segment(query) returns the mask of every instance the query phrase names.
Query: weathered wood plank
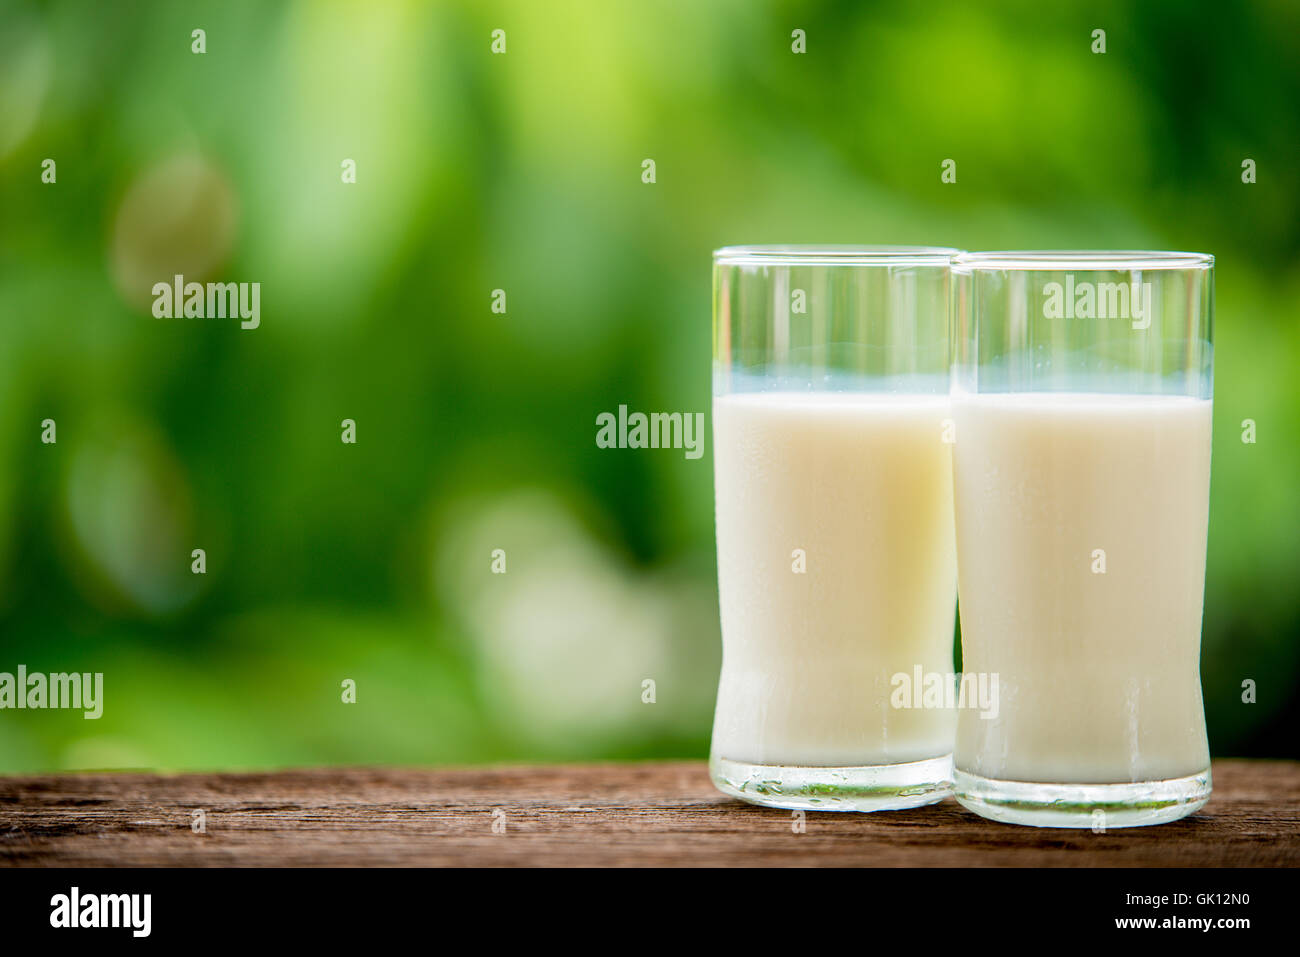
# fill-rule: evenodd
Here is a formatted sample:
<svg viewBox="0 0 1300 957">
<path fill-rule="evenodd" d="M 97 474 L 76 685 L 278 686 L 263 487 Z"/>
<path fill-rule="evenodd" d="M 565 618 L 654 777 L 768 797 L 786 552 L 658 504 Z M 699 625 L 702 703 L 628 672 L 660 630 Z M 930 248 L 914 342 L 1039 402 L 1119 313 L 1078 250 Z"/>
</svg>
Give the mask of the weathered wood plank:
<svg viewBox="0 0 1300 957">
<path fill-rule="evenodd" d="M 1215 792 L 1208 807 L 1186 820 L 1156 827 L 1106 832 L 1031 829 L 985 822 L 951 802 L 911 811 L 870 814 L 809 813 L 805 833 L 793 833 L 790 813 L 746 806 L 713 790 L 702 762 L 441 770 L 345 769 L 238 774 L 91 774 L 0 779 L 0 864 L 33 866 L 590 865 L 1148 866 L 1300 865 L 1300 763 L 1230 760 L 1214 763 Z M 206 816 L 206 834 L 192 831 L 192 811 Z M 505 833 L 493 833 L 493 822 L 504 819 Z"/>
</svg>

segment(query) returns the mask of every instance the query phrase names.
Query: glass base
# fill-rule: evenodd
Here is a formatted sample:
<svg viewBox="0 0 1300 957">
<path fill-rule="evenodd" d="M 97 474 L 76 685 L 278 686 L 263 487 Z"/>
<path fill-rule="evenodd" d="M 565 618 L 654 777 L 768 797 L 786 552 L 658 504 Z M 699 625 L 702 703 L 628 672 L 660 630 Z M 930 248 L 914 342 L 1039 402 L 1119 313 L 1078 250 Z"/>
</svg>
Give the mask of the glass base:
<svg viewBox="0 0 1300 957">
<path fill-rule="evenodd" d="M 951 755 L 937 758 L 895 765 L 843 767 L 803 767 L 760 765 L 710 756 L 710 772 L 713 783 L 722 792 L 755 805 L 795 810 L 828 811 L 872 811 L 910 808 L 935 803 L 951 794 Z"/>
<path fill-rule="evenodd" d="M 1211 790 L 1211 776 L 1208 768 L 1199 774 L 1167 780 L 1110 784 L 1065 784 L 1031 783 L 991 779 L 957 770 L 953 774 L 954 795 L 960 804 L 979 815 L 1000 822 L 1040 827 L 1071 828 L 1090 828 L 1096 831 L 1167 823 L 1189 815 L 1207 803 Z"/>
</svg>

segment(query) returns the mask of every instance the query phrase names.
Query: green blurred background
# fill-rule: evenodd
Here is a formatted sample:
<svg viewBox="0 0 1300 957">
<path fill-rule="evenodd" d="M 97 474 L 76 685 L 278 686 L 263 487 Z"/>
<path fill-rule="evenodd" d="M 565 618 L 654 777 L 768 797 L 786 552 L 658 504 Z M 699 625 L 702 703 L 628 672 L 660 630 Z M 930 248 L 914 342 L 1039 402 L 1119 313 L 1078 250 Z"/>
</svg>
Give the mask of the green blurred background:
<svg viewBox="0 0 1300 957">
<path fill-rule="evenodd" d="M 1217 255 L 1217 415 L 1202 679 L 1214 755 L 1296 756 L 1300 704 L 1300 399 L 1295 376 L 1300 353 L 1300 5 L 1094 2 L 1064 13 L 1044 4 L 581 0 L 423 3 L 221 2 L 0 3 L 0 671 L 103 671 L 106 709 L 98 722 L 69 711 L 0 711 L 0 771 L 125 767 L 188 768 L 704 756 L 719 660 L 710 454 L 597 449 L 595 416 L 612 410 L 709 411 L 710 249 L 733 242 L 940 243 L 967 248 L 1177 248 Z M 149 286 L 180 271 L 189 279 L 262 283 L 262 328 L 243 332 L 234 321 L 153 319 Z M 207 550 L 207 575 L 190 574 L 191 549 Z M 494 548 L 506 550 L 507 575 L 490 574 Z M 57 444 L 40 443 L 44 418 L 57 420 Z M 342 419 L 357 421 L 356 445 L 340 442 Z M 657 681 L 657 703 L 641 703 L 642 679 Z M 957 161 L 957 183 L 940 183 L 941 162 Z M 489 52 L 496 28 L 506 30 L 507 54 Z M 807 53 L 791 53 L 793 29 L 806 30 Z M 1242 184 L 1243 159 L 1256 161 L 1258 183 Z M 1241 703 L 1245 679 L 1258 682 L 1258 703 Z M 57 161 L 55 184 L 40 182 L 43 159 Z M 357 183 L 341 182 L 342 160 L 356 160 Z M 507 290 L 507 314 L 490 311 L 496 288 Z M 656 160 L 657 183 L 641 182 L 643 159 Z M 341 682 L 356 681 L 357 703 L 341 703 Z M 206 54 L 190 52 L 195 28 L 206 30 Z M 1257 422 L 1257 443 L 1240 441 L 1245 418 Z"/>
</svg>

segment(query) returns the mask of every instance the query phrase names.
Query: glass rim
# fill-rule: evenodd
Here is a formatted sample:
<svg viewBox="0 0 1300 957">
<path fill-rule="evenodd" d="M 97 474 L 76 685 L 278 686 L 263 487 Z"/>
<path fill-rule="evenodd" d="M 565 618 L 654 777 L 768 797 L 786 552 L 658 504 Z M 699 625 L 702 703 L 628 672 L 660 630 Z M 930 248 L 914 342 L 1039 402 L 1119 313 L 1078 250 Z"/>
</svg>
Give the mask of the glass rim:
<svg viewBox="0 0 1300 957">
<path fill-rule="evenodd" d="M 953 267 L 965 271 L 1087 270 L 1102 271 L 1208 269 L 1214 266 L 1214 255 L 1194 252 L 1139 250 L 1010 250 L 1002 251 L 960 252 L 954 257 Z"/>
<path fill-rule="evenodd" d="M 906 265 L 949 266 L 960 252 L 957 248 L 925 246 L 830 244 L 781 244 L 777 245 L 741 245 L 721 247 L 713 251 L 714 265 L 751 266 L 815 266 L 819 265 L 842 266 L 899 266 Z"/>
</svg>

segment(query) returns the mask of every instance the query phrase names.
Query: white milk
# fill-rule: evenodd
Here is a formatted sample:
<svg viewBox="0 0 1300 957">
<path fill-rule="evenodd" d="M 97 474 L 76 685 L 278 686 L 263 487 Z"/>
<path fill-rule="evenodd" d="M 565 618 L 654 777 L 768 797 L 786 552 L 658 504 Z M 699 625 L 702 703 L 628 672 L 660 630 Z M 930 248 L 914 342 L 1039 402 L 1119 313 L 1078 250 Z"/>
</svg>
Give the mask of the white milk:
<svg viewBox="0 0 1300 957">
<path fill-rule="evenodd" d="M 954 718 L 952 709 L 891 708 L 892 677 L 899 673 L 952 671 L 956 577 L 952 501 L 951 445 L 943 442 L 944 421 L 950 414 L 947 396 L 820 393 L 765 393 L 718 396 L 713 405 L 716 507 L 723 660 L 712 746 L 714 756 L 755 764 L 818 767 L 892 764 L 946 756 L 951 752 Z M 806 572 L 793 572 L 795 549 L 805 553 Z"/>
<path fill-rule="evenodd" d="M 964 708 L 959 715 L 955 768 L 990 778 L 1039 783 L 1120 783 L 1167 779 L 1200 773 L 1209 766 L 1199 676 L 1199 652 L 1207 534 L 1212 405 L 1209 401 L 1177 396 L 1116 396 L 1085 394 L 1007 394 L 956 398 L 954 464 L 964 669 L 999 674 L 999 713 L 992 721 Z"/>
</svg>

